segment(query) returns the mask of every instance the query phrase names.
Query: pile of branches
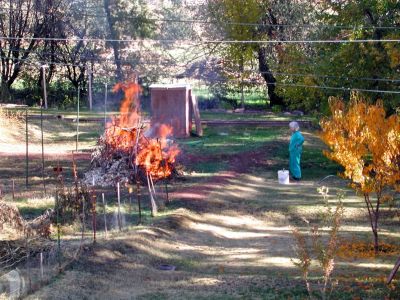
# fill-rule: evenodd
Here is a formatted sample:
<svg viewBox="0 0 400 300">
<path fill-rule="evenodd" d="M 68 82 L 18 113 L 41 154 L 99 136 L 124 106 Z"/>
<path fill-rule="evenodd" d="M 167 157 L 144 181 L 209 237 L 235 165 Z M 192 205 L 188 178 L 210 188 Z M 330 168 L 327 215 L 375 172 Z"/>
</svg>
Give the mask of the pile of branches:
<svg viewBox="0 0 400 300">
<path fill-rule="evenodd" d="M 10 205 L 0 200 L 0 230 L 4 230 L 6 228 L 13 232 L 15 236 L 21 237 L 22 236 L 29 237 L 38 236 L 48 238 L 51 232 L 50 229 L 54 214 L 54 210 L 50 209 L 40 216 L 28 222 L 21 215 L 19 211 L 16 207 Z"/>
<path fill-rule="evenodd" d="M 117 182 L 124 184 L 135 184 L 146 183 L 150 185 L 149 178 L 153 181 L 170 177 L 174 172 L 175 157 L 180 153 L 177 145 L 173 144 L 171 140 L 166 139 L 172 135 L 174 129 L 170 126 L 165 124 L 153 124 L 151 128 L 146 128 L 139 110 L 140 106 L 138 96 L 141 89 L 137 83 L 127 82 L 118 84 L 113 88 L 113 92 L 124 91 L 125 97 L 121 104 L 119 115 L 111 118 L 111 122 L 107 124 L 104 134 L 99 140 L 97 149 L 92 154 L 92 167 L 90 171 L 85 174 L 85 183 L 88 184 L 94 183 L 101 186 L 115 186 Z"/>
<path fill-rule="evenodd" d="M 133 159 L 132 154 L 132 147 L 131 151 L 127 150 L 122 150 L 118 148 L 114 148 L 107 143 L 105 136 L 102 136 L 99 140 L 96 148 L 92 154 L 91 165 L 91 169 L 85 173 L 85 178 L 84 182 L 87 184 L 92 184 L 94 180 L 96 185 L 103 186 L 115 186 L 117 182 L 126 183 L 133 182 L 133 176 L 134 167 L 132 163 Z"/>
<path fill-rule="evenodd" d="M 10 239 L 0 240 L 0 269 L 7 269 L 13 267 L 27 257 L 43 251 L 52 247 L 52 243 L 49 239 L 51 232 L 51 226 L 54 215 L 54 210 L 48 210 L 40 216 L 28 222 L 21 215 L 17 208 L 2 201 L 0 201 L 0 230 L 2 231 L 9 232 Z"/>
<path fill-rule="evenodd" d="M 20 214 L 19 210 L 15 207 L 7 204 L 4 202 L 0 200 L 0 231 L 4 230 L 6 226 L 11 228 L 19 233 L 24 233 L 26 228 L 26 223 L 25 221 Z"/>
<path fill-rule="evenodd" d="M 97 147 L 92 154 L 91 169 L 85 173 L 85 183 L 90 184 L 94 183 L 100 186 L 114 186 L 119 182 L 123 184 L 134 184 L 138 181 L 145 185 L 149 175 L 155 180 L 170 178 L 178 174 L 175 164 L 175 158 L 179 150 L 172 140 L 167 141 L 165 137 L 160 139 L 152 138 L 147 138 L 143 133 L 144 127 L 140 126 L 133 128 L 120 128 L 115 123 L 108 128 L 103 136 L 99 139 Z M 113 136 L 109 133 L 113 131 Z M 114 133 L 117 130 L 118 134 Z"/>
<path fill-rule="evenodd" d="M 39 253 L 48 251 L 54 247 L 54 243 L 52 243 L 49 239 L 37 236 L 36 237 L 16 240 L 8 241 L 0 241 L 0 270 L 5 270 L 10 269 L 26 259 L 27 257 L 34 256 Z"/>
</svg>

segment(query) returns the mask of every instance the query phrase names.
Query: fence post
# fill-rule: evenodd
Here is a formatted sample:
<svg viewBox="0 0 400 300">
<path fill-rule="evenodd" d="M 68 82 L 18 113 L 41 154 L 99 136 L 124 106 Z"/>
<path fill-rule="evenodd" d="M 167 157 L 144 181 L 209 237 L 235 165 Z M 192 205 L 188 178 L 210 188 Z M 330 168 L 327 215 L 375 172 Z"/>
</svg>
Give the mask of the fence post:
<svg viewBox="0 0 400 300">
<path fill-rule="evenodd" d="M 76 152 L 78 151 L 79 137 L 79 127 L 80 109 L 80 88 L 78 83 L 77 105 L 77 116 L 76 123 L 77 121 L 76 134 Z"/>
<path fill-rule="evenodd" d="M 46 196 L 46 192 L 45 173 L 45 168 L 44 149 L 44 142 L 43 123 L 43 101 L 41 98 L 40 105 L 40 109 L 41 119 L 40 117 L 41 123 L 41 139 L 42 157 L 42 175 L 43 183 L 44 193 Z"/>
<path fill-rule="evenodd" d="M 42 68 L 42 73 L 43 89 L 43 95 L 45 108 L 47 111 L 48 107 L 47 94 L 46 77 L 46 71 L 47 65 L 43 65 Z"/>
<path fill-rule="evenodd" d="M 104 129 L 106 129 L 107 119 L 107 108 L 108 92 L 108 85 L 109 84 L 105 83 L 105 90 L 104 107 Z"/>
<path fill-rule="evenodd" d="M 29 184 L 28 180 L 29 174 L 29 152 L 28 147 L 29 143 L 28 136 L 28 107 L 26 107 L 25 115 L 26 129 L 26 164 L 26 188 L 28 188 L 28 184 Z"/>
<path fill-rule="evenodd" d="M 89 110 L 92 111 L 93 106 L 93 102 L 92 85 L 92 65 L 89 66 L 88 81 L 88 88 L 89 104 Z"/>
</svg>

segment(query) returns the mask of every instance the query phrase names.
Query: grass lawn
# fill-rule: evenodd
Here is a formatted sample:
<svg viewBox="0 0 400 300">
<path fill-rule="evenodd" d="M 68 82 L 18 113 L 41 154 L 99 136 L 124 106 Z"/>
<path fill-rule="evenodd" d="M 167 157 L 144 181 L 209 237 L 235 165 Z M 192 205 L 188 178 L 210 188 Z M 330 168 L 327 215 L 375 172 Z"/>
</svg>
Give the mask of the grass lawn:
<svg viewBox="0 0 400 300">
<path fill-rule="evenodd" d="M 282 113 L 269 113 L 260 111 L 259 113 L 254 112 L 242 113 L 232 113 L 216 112 L 202 111 L 201 116 L 202 120 L 230 120 L 234 121 L 239 120 L 249 120 L 256 121 L 254 120 L 265 121 L 287 121 L 289 122 L 295 120 L 309 120 L 313 121 L 315 118 L 308 116 L 301 116 L 303 117 L 295 116 L 287 116 Z"/>
<path fill-rule="evenodd" d="M 317 191 L 319 181 L 327 175 L 335 174 L 341 169 L 322 155 L 323 145 L 313 130 L 303 130 L 306 141 L 302 158 L 303 180 L 300 184 L 277 185 L 277 171 L 287 167 L 289 133 L 286 128 L 269 128 L 253 126 L 206 127 L 204 137 L 177 140 L 182 150 L 178 163 L 185 177 L 169 181 L 170 205 L 164 206 L 165 190 L 163 182 L 156 185 L 161 211 L 155 219 L 149 215 L 148 196 L 143 188 L 142 195 L 145 208 L 144 222 L 138 227 L 136 204 L 130 212 L 128 192 L 123 188 L 122 199 L 125 230 L 119 233 L 115 220 L 116 194 L 113 188 L 97 190 L 105 193 L 108 201 L 107 218 L 109 233 L 107 240 L 104 235 L 104 225 L 99 214 L 98 240 L 96 245 L 91 244 L 91 233 L 87 232 L 85 248 L 79 259 L 62 274 L 29 297 L 33 299 L 74 298 L 123 299 L 306 299 L 307 292 L 299 271 L 292 262 L 295 257 L 292 227 L 296 226 L 303 233 L 309 228 L 305 220 L 311 224 L 322 224 L 327 203 L 333 207 L 337 204 L 336 192 L 343 191 L 347 194 L 343 200 L 345 211 L 339 237 L 342 245 L 373 240 L 363 202 L 340 178 L 333 177 L 322 183 L 331 188 L 326 202 Z M 74 126 L 64 121 L 56 125 L 46 125 L 46 147 L 59 150 L 46 156 L 46 185 L 49 192 L 47 197 L 43 197 L 40 155 L 32 155 L 30 162 L 30 189 L 24 187 L 24 155 L 2 154 L 0 180 L 5 201 L 16 204 L 25 218 L 33 218 L 54 204 L 54 178 L 52 167 L 59 161 L 65 168 L 67 184 L 71 184 L 71 158 L 67 155 L 74 146 Z M 400 253 L 398 222 L 395 212 L 385 207 L 385 216 L 381 221 L 381 241 L 394 247 L 395 251 L 375 257 L 353 254 L 357 249 L 343 250 L 343 255 L 337 258 L 333 278 L 338 284 L 333 291 L 332 299 L 399 299 L 400 293 L 397 279 L 391 287 L 384 284 L 384 279 Z M 101 124 L 89 123 L 82 128 L 81 151 L 91 151 L 101 130 Z M 314 260 L 310 277 L 314 287 L 321 278 L 320 269 Z M 77 239 L 77 232 L 64 230 L 63 239 L 65 246 Z M 90 161 L 86 158 L 79 158 L 78 163 L 80 175 L 88 168 Z M 10 182 L 14 178 L 18 187 L 16 198 L 12 200 Z M 162 271 L 158 268 L 162 263 L 176 266 L 176 271 Z M 328 236 L 328 228 L 322 227 L 323 238 Z M 216 118 L 216 114 L 203 114 L 203 118 Z M 229 119 L 233 114 L 223 114 L 220 119 Z M 37 130 L 38 123 L 32 123 L 32 133 Z M 88 219 L 88 231 L 92 227 Z M 99 213 L 103 207 L 99 204 Z"/>
</svg>

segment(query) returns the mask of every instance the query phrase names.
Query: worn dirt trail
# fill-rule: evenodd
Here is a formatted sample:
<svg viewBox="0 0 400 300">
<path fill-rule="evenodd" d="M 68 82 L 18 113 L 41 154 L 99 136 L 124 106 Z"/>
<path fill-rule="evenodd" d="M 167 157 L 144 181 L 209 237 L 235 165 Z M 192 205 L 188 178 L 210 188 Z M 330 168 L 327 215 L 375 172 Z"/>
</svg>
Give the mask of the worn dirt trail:
<svg viewBox="0 0 400 300">
<path fill-rule="evenodd" d="M 168 298 L 172 299 L 207 298 L 228 295 L 233 298 L 249 294 L 249 288 L 275 287 L 274 278 L 281 274 L 286 275 L 280 279 L 280 286 L 287 284 L 282 278 L 295 271 L 290 259 L 293 255 L 291 247 L 292 243 L 288 219 L 276 209 L 263 208 L 263 202 L 276 200 L 265 196 L 265 189 L 274 185 L 275 180 L 251 175 L 243 175 L 233 172 L 224 172 L 204 182 L 195 188 L 177 189 L 171 196 L 176 205 L 180 207 L 173 214 L 159 220 L 150 227 L 144 227 L 119 235 L 115 235 L 110 241 L 102 240 L 95 246 L 88 246 L 79 261 L 52 283 L 28 298 L 33 299 L 95 299 Z M 177 267 L 175 271 L 161 271 L 157 268 L 162 264 L 171 264 Z"/>
</svg>

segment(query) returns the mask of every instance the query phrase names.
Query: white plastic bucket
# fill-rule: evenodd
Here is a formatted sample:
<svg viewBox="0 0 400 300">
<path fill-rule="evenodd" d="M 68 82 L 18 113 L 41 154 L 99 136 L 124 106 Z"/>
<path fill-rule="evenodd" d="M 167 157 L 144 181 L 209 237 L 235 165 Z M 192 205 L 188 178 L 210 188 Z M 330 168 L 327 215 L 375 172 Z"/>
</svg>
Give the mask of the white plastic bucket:
<svg viewBox="0 0 400 300">
<path fill-rule="evenodd" d="M 279 184 L 289 184 L 289 171 L 287 170 L 279 170 L 278 173 L 278 178 Z"/>
</svg>

